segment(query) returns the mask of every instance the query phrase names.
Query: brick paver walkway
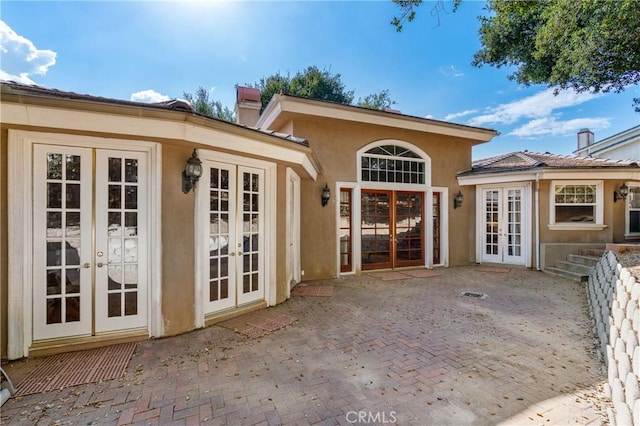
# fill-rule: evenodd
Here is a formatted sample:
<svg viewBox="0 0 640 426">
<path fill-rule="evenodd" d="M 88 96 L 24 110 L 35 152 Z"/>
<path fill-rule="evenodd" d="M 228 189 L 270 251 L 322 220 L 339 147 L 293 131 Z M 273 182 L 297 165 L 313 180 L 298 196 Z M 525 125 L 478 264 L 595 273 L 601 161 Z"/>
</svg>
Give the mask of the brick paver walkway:
<svg viewBox="0 0 640 426">
<path fill-rule="evenodd" d="M 496 424 L 533 425 L 604 424 L 603 403 L 596 392 L 604 379 L 594 348 L 583 285 L 534 271 L 512 268 L 508 273 L 481 271 L 476 266 L 437 270 L 442 275 L 387 281 L 367 275 L 308 284 L 334 285 L 334 297 L 295 297 L 272 309 L 298 319 L 294 324 L 253 340 L 218 325 L 175 337 L 139 343 L 124 378 L 12 399 L 2 407 L 2 424 L 201 424 L 210 425 L 403 424 L 427 425 Z M 5 365 L 16 382 L 37 360 Z M 463 291 L 487 294 L 486 298 L 462 296 Z"/>
</svg>

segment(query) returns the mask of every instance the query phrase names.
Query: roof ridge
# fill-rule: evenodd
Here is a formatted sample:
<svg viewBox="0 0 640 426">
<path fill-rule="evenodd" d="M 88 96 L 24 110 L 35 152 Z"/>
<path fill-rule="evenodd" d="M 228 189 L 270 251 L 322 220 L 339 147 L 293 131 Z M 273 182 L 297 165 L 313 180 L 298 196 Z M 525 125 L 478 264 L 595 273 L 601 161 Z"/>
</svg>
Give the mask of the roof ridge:
<svg viewBox="0 0 640 426">
<path fill-rule="evenodd" d="M 530 156 L 528 151 L 519 151 L 514 153 L 516 156 L 522 159 L 526 162 L 533 166 L 544 165 L 546 164 Z"/>
</svg>

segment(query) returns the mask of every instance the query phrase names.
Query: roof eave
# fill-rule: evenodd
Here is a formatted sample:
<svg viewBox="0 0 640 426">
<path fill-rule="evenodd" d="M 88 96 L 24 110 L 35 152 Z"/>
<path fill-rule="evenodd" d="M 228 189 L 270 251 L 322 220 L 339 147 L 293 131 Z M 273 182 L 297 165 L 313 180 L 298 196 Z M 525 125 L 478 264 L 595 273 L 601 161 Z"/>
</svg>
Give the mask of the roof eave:
<svg viewBox="0 0 640 426">
<path fill-rule="evenodd" d="M 258 119 L 257 126 L 261 128 L 269 128 L 284 113 L 316 116 L 339 120 L 352 121 L 368 124 L 391 127 L 428 133 L 432 133 L 463 138 L 471 141 L 475 145 L 488 142 L 500 133 L 494 130 L 463 125 L 383 111 L 366 109 L 354 106 L 276 94 L 272 98 Z"/>
</svg>

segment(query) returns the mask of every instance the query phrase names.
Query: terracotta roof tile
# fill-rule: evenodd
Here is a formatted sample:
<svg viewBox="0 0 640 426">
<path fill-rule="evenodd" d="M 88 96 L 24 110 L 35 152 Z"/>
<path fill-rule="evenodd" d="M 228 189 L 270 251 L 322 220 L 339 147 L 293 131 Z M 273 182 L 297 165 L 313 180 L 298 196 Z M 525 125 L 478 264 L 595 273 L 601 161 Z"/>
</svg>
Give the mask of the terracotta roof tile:
<svg viewBox="0 0 640 426">
<path fill-rule="evenodd" d="M 197 113 L 188 101 L 180 99 L 173 99 L 166 101 L 155 103 L 147 103 L 122 100 L 90 95 L 47 88 L 41 86 L 24 84 L 11 81 L 0 80 L 0 84 L 3 92 L 13 92 L 53 98 L 95 102 L 118 105 L 160 109 L 176 111 L 200 116 L 208 119 L 222 122 L 254 131 L 265 134 L 303 146 L 309 146 L 308 141 L 305 139 L 293 136 L 288 134 L 266 130 L 262 130 L 255 127 L 245 126 L 240 125 Z M 259 90 L 258 92 L 258 101 L 259 99 Z"/>
<path fill-rule="evenodd" d="M 614 160 L 585 157 L 580 157 L 569 155 L 560 155 L 548 153 L 540 153 L 524 151 L 519 151 L 474 161 L 472 165 L 472 169 L 459 174 L 460 176 L 487 173 L 494 173 L 531 170 L 536 168 L 553 169 L 570 169 L 575 168 L 590 169 L 613 168 L 640 168 L 640 163 L 630 160 Z"/>
</svg>

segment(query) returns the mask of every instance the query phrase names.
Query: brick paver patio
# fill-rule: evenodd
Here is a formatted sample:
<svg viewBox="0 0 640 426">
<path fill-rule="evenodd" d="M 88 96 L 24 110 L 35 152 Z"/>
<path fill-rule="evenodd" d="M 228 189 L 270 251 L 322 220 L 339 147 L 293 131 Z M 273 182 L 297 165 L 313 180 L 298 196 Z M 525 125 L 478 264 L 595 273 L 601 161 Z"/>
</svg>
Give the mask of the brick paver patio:
<svg viewBox="0 0 640 426">
<path fill-rule="evenodd" d="M 452 425 L 471 424 L 557 425 L 605 423 L 604 403 L 597 395 L 604 378 L 595 353 L 583 285 L 534 271 L 514 268 L 507 272 L 493 272 L 473 266 L 438 270 L 439 275 L 388 281 L 368 275 L 307 284 L 334 285 L 334 297 L 295 297 L 271 309 L 296 318 L 295 323 L 254 340 L 218 325 L 179 336 L 139 343 L 124 378 L 10 399 L 2 408 L 2 424 L 177 424 L 235 425 L 378 424 Z M 37 359 L 4 365 L 16 383 L 37 363 Z M 487 294 L 486 298 L 462 296 L 463 291 Z"/>
</svg>

